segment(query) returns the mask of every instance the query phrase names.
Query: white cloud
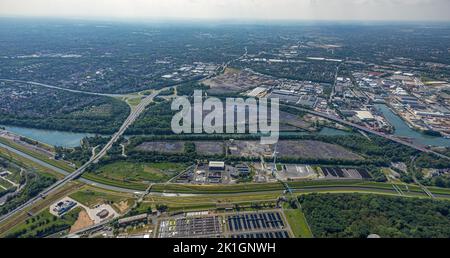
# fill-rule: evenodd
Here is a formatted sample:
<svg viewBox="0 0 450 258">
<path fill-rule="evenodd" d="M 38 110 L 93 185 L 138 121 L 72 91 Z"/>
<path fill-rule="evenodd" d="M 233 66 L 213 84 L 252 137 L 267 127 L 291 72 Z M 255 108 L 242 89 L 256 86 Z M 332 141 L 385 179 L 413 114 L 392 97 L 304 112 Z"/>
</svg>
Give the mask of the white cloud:
<svg viewBox="0 0 450 258">
<path fill-rule="evenodd" d="M 7 16 L 54 16 L 137 18 L 179 18 L 254 19 L 278 19 L 349 20 L 450 20 L 450 0 L 444 0 L 0 0 L 0 15 Z"/>
</svg>

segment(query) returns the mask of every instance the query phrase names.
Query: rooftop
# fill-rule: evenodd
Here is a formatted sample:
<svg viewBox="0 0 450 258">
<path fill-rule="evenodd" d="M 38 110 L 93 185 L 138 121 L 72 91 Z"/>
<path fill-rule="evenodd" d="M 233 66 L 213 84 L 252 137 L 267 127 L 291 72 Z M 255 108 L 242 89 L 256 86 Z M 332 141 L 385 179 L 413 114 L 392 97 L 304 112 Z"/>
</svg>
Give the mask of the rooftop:
<svg viewBox="0 0 450 258">
<path fill-rule="evenodd" d="M 209 163 L 209 167 L 223 167 L 225 166 L 225 162 L 215 161 L 210 161 Z"/>
</svg>

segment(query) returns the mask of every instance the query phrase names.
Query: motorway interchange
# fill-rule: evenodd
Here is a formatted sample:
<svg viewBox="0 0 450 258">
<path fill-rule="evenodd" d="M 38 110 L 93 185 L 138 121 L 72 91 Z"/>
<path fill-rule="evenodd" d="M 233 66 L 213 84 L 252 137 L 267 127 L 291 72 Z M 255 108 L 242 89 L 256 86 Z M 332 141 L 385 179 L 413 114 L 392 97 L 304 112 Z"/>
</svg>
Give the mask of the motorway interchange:
<svg viewBox="0 0 450 258">
<path fill-rule="evenodd" d="M 156 92 L 146 97 L 145 97 L 137 107 L 133 109 L 128 117 L 120 128 L 118 132 L 113 135 L 111 139 L 101 151 L 94 156 L 86 163 L 79 168 L 74 172 L 67 175 L 62 180 L 58 181 L 53 185 L 48 188 L 42 192 L 37 196 L 29 200 L 11 212 L 2 217 L 0 221 L 1 222 L 7 219 L 17 213 L 29 207 L 34 204 L 41 199 L 49 195 L 69 182 L 80 177 L 85 171 L 87 167 L 93 163 L 95 163 L 102 158 L 113 145 L 123 134 L 126 130 L 137 118 L 153 100 L 155 96 L 157 96 L 159 92 Z"/>
</svg>

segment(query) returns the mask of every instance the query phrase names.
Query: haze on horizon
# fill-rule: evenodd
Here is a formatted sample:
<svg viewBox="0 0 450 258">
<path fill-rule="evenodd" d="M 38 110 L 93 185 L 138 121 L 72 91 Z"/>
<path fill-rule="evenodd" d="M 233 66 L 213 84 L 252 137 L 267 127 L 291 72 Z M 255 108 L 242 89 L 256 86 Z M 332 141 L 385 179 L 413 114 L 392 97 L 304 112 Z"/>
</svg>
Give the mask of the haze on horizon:
<svg viewBox="0 0 450 258">
<path fill-rule="evenodd" d="M 151 19 L 219 19 L 242 20 L 355 20 L 407 20 L 450 21 L 450 1 L 446 0 L 30 0 L 0 0 L 0 16 L 15 17 L 50 17 L 83 18 Z"/>
</svg>

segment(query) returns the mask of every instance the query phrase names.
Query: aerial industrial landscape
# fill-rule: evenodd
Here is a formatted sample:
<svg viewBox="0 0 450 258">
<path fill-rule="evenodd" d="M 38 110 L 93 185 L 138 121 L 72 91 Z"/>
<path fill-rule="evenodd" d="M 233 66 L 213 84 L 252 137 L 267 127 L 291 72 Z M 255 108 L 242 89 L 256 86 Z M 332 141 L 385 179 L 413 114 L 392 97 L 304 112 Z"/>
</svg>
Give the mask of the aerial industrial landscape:
<svg viewBox="0 0 450 258">
<path fill-rule="evenodd" d="M 74 19 L 32 19 L 0 17 L 0 238 L 224 238 L 228 239 L 349 238 L 450 238 L 450 24 L 436 23 L 282 22 L 273 24 L 269 22 L 132 22 Z M 276 129 L 276 143 L 265 144 L 262 140 L 270 131 L 263 131 L 264 122 Z M 174 121 L 181 113 L 183 133 L 175 132 Z M 270 103 L 270 109 L 263 110 L 262 103 Z M 215 130 L 207 131 L 207 120 Z M 260 105 L 253 111 L 251 101 Z M 264 111 L 272 116 L 263 120 Z M 198 97 L 202 109 L 196 110 Z"/>
</svg>

